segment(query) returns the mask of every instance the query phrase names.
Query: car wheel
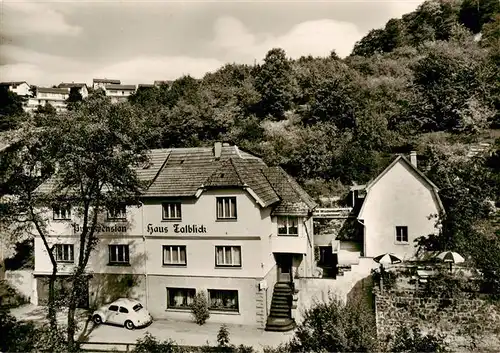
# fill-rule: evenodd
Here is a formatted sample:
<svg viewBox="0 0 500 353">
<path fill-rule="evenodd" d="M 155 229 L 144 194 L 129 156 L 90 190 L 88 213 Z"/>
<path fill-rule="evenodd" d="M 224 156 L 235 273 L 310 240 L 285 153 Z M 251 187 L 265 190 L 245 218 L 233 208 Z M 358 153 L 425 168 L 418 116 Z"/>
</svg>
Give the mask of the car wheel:
<svg viewBox="0 0 500 353">
<path fill-rule="evenodd" d="M 102 317 L 101 319 L 100 315 L 94 315 L 93 320 L 96 325 L 100 325 L 102 322 Z"/>
<path fill-rule="evenodd" d="M 132 321 L 128 320 L 126 321 L 125 322 L 125 327 L 130 330 L 134 329 L 134 325 Z"/>
</svg>

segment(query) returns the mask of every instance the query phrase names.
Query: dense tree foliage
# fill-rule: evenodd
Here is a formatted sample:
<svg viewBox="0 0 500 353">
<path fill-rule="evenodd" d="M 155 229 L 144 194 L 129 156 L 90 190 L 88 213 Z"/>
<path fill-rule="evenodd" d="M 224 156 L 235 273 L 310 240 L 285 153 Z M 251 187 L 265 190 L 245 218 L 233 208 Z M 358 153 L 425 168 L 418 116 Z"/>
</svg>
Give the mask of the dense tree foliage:
<svg viewBox="0 0 500 353">
<path fill-rule="evenodd" d="M 24 98 L 9 90 L 7 86 L 0 86 L 0 131 L 3 131 L 17 128 L 19 124 L 23 119 L 24 112 L 23 109 Z"/>
</svg>

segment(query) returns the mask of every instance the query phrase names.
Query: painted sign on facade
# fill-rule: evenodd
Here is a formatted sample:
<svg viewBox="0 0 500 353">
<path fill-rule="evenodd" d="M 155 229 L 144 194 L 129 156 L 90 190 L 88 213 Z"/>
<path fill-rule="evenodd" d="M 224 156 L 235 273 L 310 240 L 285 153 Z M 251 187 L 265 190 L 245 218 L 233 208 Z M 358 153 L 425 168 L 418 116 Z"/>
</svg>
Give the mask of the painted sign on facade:
<svg viewBox="0 0 500 353">
<path fill-rule="evenodd" d="M 198 225 L 194 224 L 190 225 L 184 225 L 175 223 L 168 226 L 161 226 L 150 224 L 147 225 L 147 233 L 151 235 L 161 233 L 165 234 L 171 232 L 175 233 L 190 234 L 196 234 L 207 233 L 207 228 L 203 225 Z"/>
<path fill-rule="evenodd" d="M 112 225 L 96 225 L 95 229 L 95 233 L 123 233 L 127 232 L 127 228 L 126 225 L 120 225 L 114 224 Z M 83 231 L 83 226 L 78 224 L 72 224 L 75 233 L 79 233 Z M 89 227 L 90 229 L 90 224 Z"/>
</svg>

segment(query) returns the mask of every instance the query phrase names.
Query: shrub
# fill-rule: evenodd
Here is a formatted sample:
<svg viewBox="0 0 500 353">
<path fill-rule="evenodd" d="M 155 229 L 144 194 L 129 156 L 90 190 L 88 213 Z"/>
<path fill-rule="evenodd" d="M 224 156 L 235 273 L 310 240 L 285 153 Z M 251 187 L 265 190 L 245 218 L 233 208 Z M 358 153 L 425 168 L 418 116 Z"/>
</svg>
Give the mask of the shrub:
<svg viewBox="0 0 500 353">
<path fill-rule="evenodd" d="M 340 299 L 330 295 L 328 302 L 317 302 L 310 308 L 305 311 L 303 322 L 297 326 L 295 335 L 288 345 L 281 346 L 276 352 L 284 351 L 297 352 L 351 352 L 374 351 L 377 345 L 375 326 L 373 315 L 361 299 L 356 297 L 352 302 L 345 304 Z M 268 353 L 273 352 L 273 349 L 268 348 Z"/>
<path fill-rule="evenodd" d="M 390 341 L 390 352 L 397 352 L 413 353 L 422 352 L 448 352 L 448 347 L 444 340 L 445 337 L 441 335 L 424 334 L 415 326 L 410 328 L 405 326 L 400 326 L 393 337 L 389 336 L 388 340 Z"/>
<path fill-rule="evenodd" d="M 208 306 L 208 302 L 206 296 L 204 292 L 198 292 L 195 296 L 192 304 L 191 305 L 191 311 L 196 323 L 199 325 L 203 325 L 210 316 Z"/>
<path fill-rule="evenodd" d="M 184 351 L 184 350 L 177 346 L 177 344 L 172 340 L 159 341 L 148 332 L 147 332 L 143 338 L 138 339 L 135 347 L 133 351 L 135 353 L 180 353 Z"/>
<path fill-rule="evenodd" d="M 33 350 L 36 342 L 35 337 L 36 333 L 36 329 L 33 323 L 29 322 L 29 323 L 18 322 L 15 317 L 9 314 L 6 309 L 0 307 L 0 330 L 2 338 L 0 341 L 0 352 L 27 352 Z"/>
<path fill-rule="evenodd" d="M 229 333 L 227 326 L 222 324 L 217 335 L 217 339 L 218 345 L 216 348 L 216 352 L 229 353 L 253 353 L 254 351 L 252 347 L 248 346 L 241 345 L 237 346 L 230 344 L 230 340 Z"/>
<path fill-rule="evenodd" d="M 267 346 L 263 347 L 263 353 L 288 353 L 292 352 L 291 348 L 289 343 L 281 343 L 281 344 L 275 347 Z"/>
<path fill-rule="evenodd" d="M 5 280 L 0 280 L 0 307 L 10 308 L 17 307 L 30 301 L 22 295 Z"/>
<path fill-rule="evenodd" d="M 227 327 L 224 323 L 220 328 L 218 332 L 217 337 L 218 347 L 224 348 L 229 346 L 230 339 L 229 336 L 229 332 Z"/>
</svg>

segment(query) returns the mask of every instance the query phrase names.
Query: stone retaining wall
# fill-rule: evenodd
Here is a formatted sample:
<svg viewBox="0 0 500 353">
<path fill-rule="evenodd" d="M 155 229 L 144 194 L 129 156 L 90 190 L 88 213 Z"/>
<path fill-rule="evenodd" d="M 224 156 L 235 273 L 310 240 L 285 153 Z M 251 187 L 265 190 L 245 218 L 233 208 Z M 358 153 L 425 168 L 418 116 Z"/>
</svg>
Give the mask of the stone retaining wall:
<svg viewBox="0 0 500 353">
<path fill-rule="evenodd" d="M 500 336 L 500 305 L 485 298 L 475 298 L 471 299 L 461 298 L 445 300 L 437 298 L 429 298 L 417 297 L 410 291 L 375 293 L 375 304 L 378 339 L 385 339 L 389 334 L 393 334 L 400 325 L 417 325 L 424 332 L 442 333 L 446 335 L 449 342 L 458 341 L 474 336 L 479 337 Z"/>
</svg>

